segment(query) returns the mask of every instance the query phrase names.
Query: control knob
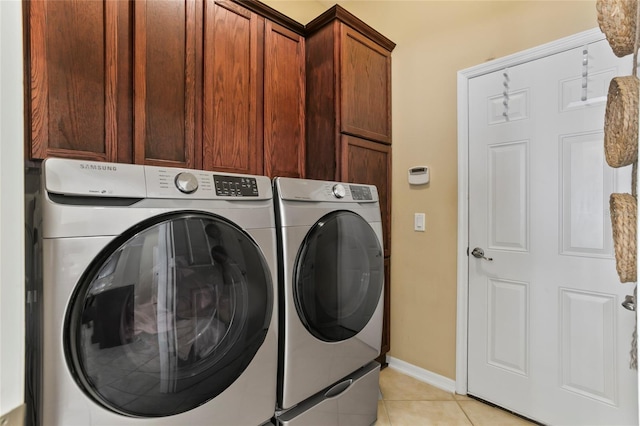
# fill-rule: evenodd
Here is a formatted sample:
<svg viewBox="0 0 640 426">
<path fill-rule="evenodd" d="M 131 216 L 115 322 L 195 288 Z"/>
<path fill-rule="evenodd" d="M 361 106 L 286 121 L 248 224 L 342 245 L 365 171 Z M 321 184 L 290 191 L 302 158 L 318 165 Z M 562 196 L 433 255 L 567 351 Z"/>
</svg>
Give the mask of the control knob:
<svg viewBox="0 0 640 426">
<path fill-rule="evenodd" d="M 335 184 L 332 189 L 332 191 L 335 197 L 340 199 L 344 197 L 346 195 L 346 191 L 345 187 L 341 184 Z"/>
<path fill-rule="evenodd" d="M 178 190 L 186 194 L 190 194 L 194 192 L 198 189 L 198 182 L 196 177 L 192 173 L 186 172 L 182 172 L 177 174 L 175 178 L 175 184 Z"/>
</svg>

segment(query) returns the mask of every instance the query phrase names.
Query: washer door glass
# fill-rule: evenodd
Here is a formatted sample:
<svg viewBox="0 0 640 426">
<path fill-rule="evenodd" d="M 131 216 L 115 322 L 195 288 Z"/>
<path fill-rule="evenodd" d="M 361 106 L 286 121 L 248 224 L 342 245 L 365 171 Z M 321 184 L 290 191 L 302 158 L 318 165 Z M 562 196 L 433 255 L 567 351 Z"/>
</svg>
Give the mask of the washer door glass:
<svg viewBox="0 0 640 426">
<path fill-rule="evenodd" d="M 220 217 L 198 213 L 183 213 L 156 217 L 129 230 L 109 244 L 93 262 L 83 276 L 72 297 L 65 320 L 65 352 L 69 366 L 77 382 L 87 395 L 108 409 L 126 415 L 142 417 L 168 416 L 192 409 L 219 395 L 241 375 L 264 341 L 271 318 L 273 303 L 273 292 L 269 269 L 256 243 L 237 226 Z"/>
<path fill-rule="evenodd" d="M 368 223 L 358 215 L 347 211 L 337 211 L 329 214 L 320 219 L 307 234 L 298 255 L 295 268 L 294 298 L 298 313 L 307 330 L 320 340 L 332 342 L 346 340 L 356 335 L 366 326 L 378 305 L 382 291 L 384 279 L 383 270 L 384 266 L 382 248 L 374 231 Z"/>
</svg>

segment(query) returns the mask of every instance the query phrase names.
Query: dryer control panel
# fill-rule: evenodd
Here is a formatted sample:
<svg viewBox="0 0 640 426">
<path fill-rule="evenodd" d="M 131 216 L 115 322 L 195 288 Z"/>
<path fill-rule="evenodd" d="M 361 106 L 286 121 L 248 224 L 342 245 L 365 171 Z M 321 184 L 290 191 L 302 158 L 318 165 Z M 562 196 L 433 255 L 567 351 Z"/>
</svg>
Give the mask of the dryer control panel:
<svg viewBox="0 0 640 426">
<path fill-rule="evenodd" d="M 346 183 L 303 179 L 283 178 L 276 178 L 277 185 L 279 189 L 280 198 L 284 200 L 331 202 L 350 203 L 348 202 L 368 203 L 377 202 L 379 199 L 377 188 L 373 185 Z"/>
</svg>

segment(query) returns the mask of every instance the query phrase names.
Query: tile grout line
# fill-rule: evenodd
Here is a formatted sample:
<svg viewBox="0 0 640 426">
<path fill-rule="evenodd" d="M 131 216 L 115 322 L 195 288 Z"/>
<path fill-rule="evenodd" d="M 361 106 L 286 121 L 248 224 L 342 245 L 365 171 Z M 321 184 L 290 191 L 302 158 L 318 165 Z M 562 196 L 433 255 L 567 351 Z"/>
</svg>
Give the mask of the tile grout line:
<svg viewBox="0 0 640 426">
<path fill-rule="evenodd" d="M 456 398 L 454 393 L 454 399 L 456 402 L 458 406 L 468 420 L 471 425 L 474 426 L 474 424 L 473 422 L 460 403 L 460 401 Z"/>
</svg>

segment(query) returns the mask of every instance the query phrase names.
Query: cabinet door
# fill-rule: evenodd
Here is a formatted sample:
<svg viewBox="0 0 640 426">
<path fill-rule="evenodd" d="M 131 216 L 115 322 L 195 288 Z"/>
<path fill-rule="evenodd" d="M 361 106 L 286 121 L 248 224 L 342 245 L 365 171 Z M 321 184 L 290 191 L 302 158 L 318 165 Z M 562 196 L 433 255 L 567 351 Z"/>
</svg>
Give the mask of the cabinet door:
<svg viewBox="0 0 640 426">
<path fill-rule="evenodd" d="M 341 139 L 342 150 L 341 167 L 341 180 L 347 182 L 370 184 L 376 185 L 379 195 L 383 231 L 384 253 L 385 257 L 390 256 L 391 206 L 391 146 L 377 143 L 342 134 Z"/>
<path fill-rule="evenodd" d="M 259 72 L 263 65 L 262 47 L 264 35 L 264 19 L 252 12 L 232 2 L 207 0 L 205 4 L 204 63 L 203 150 L 203 168 L 207 170 L 219 170 L 240 173 L 263 174 L 262 135 L 257 130 L 261 125 L 257 118 L 262 116 L 262 76 Z"/>
<path fill-rule="evenodd" d="M 197 46 L 197 32 L 198 25 L 196 9 L 200 3 L 195 0 L 165 1 L 135 1 L 135 58 L 134 62 L 135 112 L 134 156 L 136 163 L 182 167 L 196 167 L 195 160 L 196 99 L 199 97 L 196 92 Z"/>
<path fill-rule="evenodd" d="M 127 161 L 126 144 L 130 144 L 131 124 L 130 100 L 131 96 L 128 58 L 130 54 L 129 39 L 129 4 L 125 1 L 70 1 L 27 1 L 28 48 L 30 88 L 30 139 L 28 143 L 28 156 L 34 160 L 54 156 L 109 161 Z M 124 144 L 123 157 L 118 154 L 119 145 Z M 128 106 L 118 99 L 128 100 Z"/>
<path fill-rule="evenodd" d="M 304 76 L 305 46 L 303 37 L 272 22 L 266 20 L 265 31 L 264 89 L 264 173 L 272 177 L 281 176 L 298 178 L 304 177 L 305 157 L 304 140 L 305 130 L 305 80 Z"/>
<path fill-rule="evenodd" d="M 391 97 L 390 93 L 391 75 L 391 53 L 354 30 L 342 24 L 341 29 L 341 88 L 340 92 L 341 118 L 341 131 L 346 133 L 389 144 L 391 143 Z"/>
</svg>

